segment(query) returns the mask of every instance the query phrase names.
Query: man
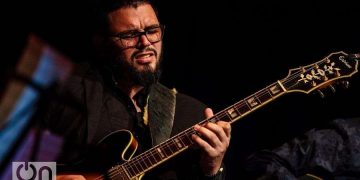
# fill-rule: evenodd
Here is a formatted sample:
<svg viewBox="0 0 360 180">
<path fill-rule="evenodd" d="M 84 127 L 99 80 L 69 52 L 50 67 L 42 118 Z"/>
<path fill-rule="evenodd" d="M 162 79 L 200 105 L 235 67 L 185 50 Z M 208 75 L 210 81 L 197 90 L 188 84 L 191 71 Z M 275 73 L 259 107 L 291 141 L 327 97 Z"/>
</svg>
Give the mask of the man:
<svg viewBox="0 0 360 180">
<path fill-rule="evenodd" d="M 95 44 L 96 60 L 90 65 L 83 65 L 67 83 L 61 92 L 62 97 L 71 97 L 71 107 L 66 101 L 51 103 L 45 119 L 46 125 L 51 129 L 63 135 L 66 140 L 63 152 L 60 156 L 58 162 L 60 170 L 64 169 L 72 172 L 67 174 L 59 175 L 57 179 L 83 179 L 82 174 L 73 171 L 85 168 L 83 162 L 89 161 L 89 157 L 96 159 L 100 154 L 93 154 L 96 148 L 106 136 L 118 130 L 123 129 L 129 130 L 139 142 L 138 153 L 157 145 L 169 138 L 189 128 L 196 132 L 191 137 L 196 147 L 182 153 L 150 170 L 143 178 L 156 179 L 225 179 L 223 159 L 230 141 L 230 134 L 231 128 L 229 122 L 219 121 L 213 123 L 209 122 L 201 126 L 195 124 L 214 115 L 211 110 L 195 99 L 167 88 L 159 83 L 160 67 L 162 51 L 162 39 L 164 32 L 164 26 L 160 24 L 152 4 L 147 0 L 105 0 L 96 5 L 98 9 L 96 13 L 94 39 Z M 160 154 L 166 153 L 159 150 Z M 123 150 L 119 149 L 119 155 Z"/>
</svg>

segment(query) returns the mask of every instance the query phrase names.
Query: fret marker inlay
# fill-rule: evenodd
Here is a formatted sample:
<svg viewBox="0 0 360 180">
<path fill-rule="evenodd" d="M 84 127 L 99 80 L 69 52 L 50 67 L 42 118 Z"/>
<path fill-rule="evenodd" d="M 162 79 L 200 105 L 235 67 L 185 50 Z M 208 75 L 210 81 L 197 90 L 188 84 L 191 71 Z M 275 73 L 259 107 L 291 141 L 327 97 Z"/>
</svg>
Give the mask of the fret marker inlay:
<svg viewBox="0 0 360 180">
<path fill-rule="evenodd" d="M 165 156 L 159 147 L 158 149 L 157 147 L 157 150 L 160 154 L 162 158 L 165 158 Z"/>
<path fill-rule="evenodd" d="M 227 110 L 227 113 L 231 116 L 229 117 L 234 118 L 238 116 L 239 116 L 239 115 L 235 109 L 234 108 L 230 108 L 232 109 Z"/>
<path fill-rule="evenodd" d="M 279 93 L 280 92 L 280 88 L 279 90 L 278 86 L 274 85 L 276 86 L 272 86 L 270 89 L 270 90 L 273 95 Z"/>
<path fill-rule="evenodd" d="M 179 138 L 176 138 L 174 139 L 176 143 L 179 148 L 182 148 L 182 145 L 178 139 Z"/>
<path fill-rule="evenodd" d="M 250 106 L 253 107 L 259 104 L 258 103 L 255 99 L 256 98 L 251 97 L 253 98 L 249 98 L 247 101 Z"/>
</svg>

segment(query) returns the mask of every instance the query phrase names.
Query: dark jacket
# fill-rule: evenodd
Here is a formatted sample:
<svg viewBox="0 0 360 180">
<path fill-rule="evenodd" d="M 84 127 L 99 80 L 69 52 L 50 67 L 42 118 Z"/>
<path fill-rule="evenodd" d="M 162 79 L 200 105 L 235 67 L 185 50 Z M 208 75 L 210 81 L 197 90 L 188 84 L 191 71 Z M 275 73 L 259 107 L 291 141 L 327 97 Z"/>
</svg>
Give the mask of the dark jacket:
<svg viewBox="0 0 360 180">
<path fill-rule="evenodd" d="M 53 98 L 46 111 L 44 121 L 47 128 L 63 136 L 66 141 L 62 152 L 57 161 L 60 171 L 65 170 L 78 169 L 79 166 L 83 166 L 84 159 L 89 159 L 89 153 L 94 158 L 93 150 L 103 138 L 113 132 L 121 129 L 125 129 L 133 132 L 135 138 L 143 139 L 147 136 L 146 131 L 138 131 L 137 129 L 139 124 L 136 111 L 129 98 L 124 95 L 114 85 L 111 79 L 106 72 L 99 70 L 88 65 L 82 65 L 57 92 L 57 98 Z M 154 146 L 167 139 L 181 132 L 204 119 L 204 113 L 205 105 L 191 97 L 180 93 L 176 93 L 160 84 L 155 84 L 145 92 L 145 97 L 149 97 L 149 125 L 148 132 L 151 136 L 150 146 Z M 189 148 L 188 150 L 168 160 L 151 170 L 144 178 L 155 179 L 193 179 L 208 178 L 202 176 L 198 164 L 198 155 L 199 151 L 193 148 Z M 224 178 L 224 174 L 216 178 Z M 173 105 L 175 109 L 170 112 Z M 119 154 L 123 150 L 118 150 Z"/>
</svg>

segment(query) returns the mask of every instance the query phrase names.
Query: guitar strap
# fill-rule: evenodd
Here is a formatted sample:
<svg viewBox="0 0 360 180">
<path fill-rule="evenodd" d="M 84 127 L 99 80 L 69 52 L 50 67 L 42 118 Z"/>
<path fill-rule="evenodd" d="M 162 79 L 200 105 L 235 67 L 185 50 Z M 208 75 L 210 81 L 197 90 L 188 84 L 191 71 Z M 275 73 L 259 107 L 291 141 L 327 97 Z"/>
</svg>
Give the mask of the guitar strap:
<svg viewBox="0 0 360 180">
<path fill-rule="evenodd" d="M 150 93 L 147 100 L 147 104 L 144 109 L 144 123 L 149 125 L 152 142 L 153 146 L 157 145 L 166 140 L 170 137 L 173 125 L 175 113 L 176 101 L 176 93 L 177 93 L 175 89 L 169 89 L 162 85 L 158 83 L 151 87 Z"/>
</svg>

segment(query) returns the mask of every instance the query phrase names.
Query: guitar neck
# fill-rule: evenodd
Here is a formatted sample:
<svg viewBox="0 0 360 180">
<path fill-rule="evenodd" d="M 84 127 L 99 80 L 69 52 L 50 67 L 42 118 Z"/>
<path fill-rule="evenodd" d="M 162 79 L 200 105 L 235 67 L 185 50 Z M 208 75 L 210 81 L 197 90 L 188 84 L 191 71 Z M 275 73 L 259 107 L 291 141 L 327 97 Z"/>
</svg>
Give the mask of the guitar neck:
<svg viewBox="0 0 360 180">
<path fill-rule="evenodd" d="M 118 166 L 122 166 L 122 170 L 126 172 L 130 177 L 135 177 L 140 175 L 146 172 L 160 164 L 190 147 L 193 143 L 191 136 L 196 133 L 192 127 L 191 127 L 176 135 L 164 142 L 150 149 L 128 161 Z M 278 81 L 234 104 L 219 112 L 212 117 L 204 120 L 197 124 L 203 125 L 208 122 L 227 121 L 231 123 L 236 121 L 271 101 L 283 94 L 286 90 L 280 81 Z M 114 167 L 119 168 L 121 167 Z"/>
<path fill-rule="evenodd" d="M 281 80 L 274 83 L 217 113 L 212 117 L 204 120 L 197 124 L 204 125 L 209 122 L 226 121 L 232 123 L 261 107 L 269 102 L 286 93 L 293 92 L 301 92 L 307 94 L 317 89 L 323 88 L 335 82 L 341 81 L 340 82 L 358 72 L 358 67 L 360 54 L 351 54 L 349 55 L 341 51 L 332 53 L 318 62 L 312 64 L 289 70 L 288 76 Z M 138 177 L 153 168 L 190 147 L 193 143 L 191 136 L 196 133 L 192 126 L 184 131 L 176 135 L 164 142 L 150 149 L 128 161 L 120 165 L 116 166 L 110 171 L 114 172 L 115 171 L 123 173 L 131 178 Z"/>
<path fill-rule="evenodd" d="M 266 87 L 238 102 L 234 104 L 219 112 L 212 117 L 201 122 L 200 124 L 202 124 L 208 122 L 227 121 L 231 123 L 232 123 L 261 107 L 267 103 L 270 102 L 278 97 L 287 91 L 281 81 L 278 81 Z"/>
</svg>

